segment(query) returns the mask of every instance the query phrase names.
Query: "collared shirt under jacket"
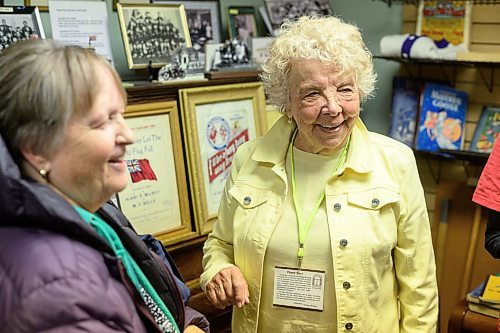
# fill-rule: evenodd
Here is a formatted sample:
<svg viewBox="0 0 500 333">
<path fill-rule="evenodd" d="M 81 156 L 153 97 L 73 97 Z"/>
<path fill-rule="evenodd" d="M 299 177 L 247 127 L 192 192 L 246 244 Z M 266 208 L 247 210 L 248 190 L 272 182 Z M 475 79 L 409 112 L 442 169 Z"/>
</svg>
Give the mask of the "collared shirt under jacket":
<svg viewBox="0 0 500 333">
<path fill-rule="evenodd" d="M 337 332 L 428 333 L 437 331 L 438 302 L 434 255 L 426 206 L 414 156 L 407 146 L 385 136 L 369 132 L 361 121 L 357 119 L 352 135 L 346 162 L 325 185 L 326 206 L 332 252 L 337 310 Z M 283 116 L 265 136 L 242 145 L 235 155 L 229 177 L 221 199 L 218 220 L 204 247 L 203 272 L 200 280 L 203 289 L 221 269 L 235 265 L 240 268 L 249 286 L 250 303 L 241 309 L 233 308 L 233 333 L 255 333 L 258 326 L 263 264 L 267 245 L 279 218 L 290 185 L 285 174 L 285 158 L 293 129 Z M 293 243 L 282 246 L 298 246 Z M 398 299 L 400 316 L 398 319 Z"/>
</svg>

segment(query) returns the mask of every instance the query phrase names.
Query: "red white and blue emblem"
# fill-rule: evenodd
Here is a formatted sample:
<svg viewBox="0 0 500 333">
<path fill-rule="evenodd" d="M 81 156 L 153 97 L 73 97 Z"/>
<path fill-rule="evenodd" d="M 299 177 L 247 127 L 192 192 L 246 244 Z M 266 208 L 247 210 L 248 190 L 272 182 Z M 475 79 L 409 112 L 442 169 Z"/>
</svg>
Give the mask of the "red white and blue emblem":
<svg viewBox="0 0 500 333">
<path fill-rule="evenodd" d="M 231 130 L 228 122 L 222 117 L 217 116 L 209 120 L 206 130 L 206 136 L 209 143 L 212 148 L 219 151 L 225 149 L 230 140 Z"/>
</svg>

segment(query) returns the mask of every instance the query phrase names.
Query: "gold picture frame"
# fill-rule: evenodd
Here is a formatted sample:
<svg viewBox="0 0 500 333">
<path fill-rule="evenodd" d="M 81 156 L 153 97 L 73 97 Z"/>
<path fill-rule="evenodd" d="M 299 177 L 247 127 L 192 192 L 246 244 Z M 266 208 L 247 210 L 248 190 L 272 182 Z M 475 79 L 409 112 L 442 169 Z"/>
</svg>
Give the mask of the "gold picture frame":
<svg viewBox="0 0 500 333">
<path fill-rule="evenodd" d="M 211 231 L 216 220 L 220 198 L 228 175 L 233 156 L 238 146 L 247 141 L 265 134 L 267 130 L 266 110 L 264 90 L 261 83 L 245 83 L 183 89 L 179 90 L 184 137 L 188 164 L 191 197 L 196 225 L 200 234 L 205 234 Z"/>
<path fill-rule="evenodd" d="M 50 0 L 24 0 L 24 5 L 27 6 L 34 6 L 38 7 L 38 10 L 41 11 L 47 11 L 49 10 L 48 5 L 48 1 Z"/>
<path fill-rule="evenodd" d="M 425 0 L 419 1 L 417 18 L 416 35 L 425 35 L 436 41 L 444 39 L 449 43 L 455 45 L 460 45 L 468 50 L 470 39 L 470 30 L 471 20 L 472 2 L 471 1 Z"/>
<path fill-rule="evenodd" d="M 178 242 L 196 236 L 191 223 L 188 195 L 178 112 L 176 101 L 170 101 L 128 106 L 125 112 L 125 120 L 134 132 L 135 136 L 135 142 L 127 147 L 126 160 L 130 176 L 128 186 L 121 192 L 117 194 L 119 206 L 139 234 L 152 234 L 166 245 Z"/>
<path fill-rule="evenodd" d="M 112 0 L 113 2 L 113 10 L 116 10 L 117 8 L 117 4 L 119 3 L 123 5 L 124 4 L 147 4 L 152 2 L 149 0 Z"/>
<path fill-rule="evenodd" d="M 184 7 L 182 4 L 178 5 L 156 4 L 124 4 L 118 3 L 117 6 L 118 17 L 123 39 L 127 61 L 130 69 L 148 68 L 149 66 L 157 68 L 173 62 L 173 57 L 177 48 L 191 47 L 190 35 Z"/>
</svg>

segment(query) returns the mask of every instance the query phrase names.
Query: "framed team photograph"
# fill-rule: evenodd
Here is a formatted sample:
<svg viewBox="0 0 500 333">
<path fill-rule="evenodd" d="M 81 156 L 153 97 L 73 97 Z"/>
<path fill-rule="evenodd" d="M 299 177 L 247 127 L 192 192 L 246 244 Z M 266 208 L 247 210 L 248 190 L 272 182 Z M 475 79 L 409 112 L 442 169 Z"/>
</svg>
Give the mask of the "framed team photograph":
<svg viewBox="0 0 500 333">
<path fill-rule="evenodd" d="M 133 69 L 142 68 L 146 68 L 150 65 L 155 68 L 160 67 L 172 62 L 177 49 L 185 47 L 191 47 L 191 42 L 185 12 L 183 5 L 150 4 L 140 5 L 117 3 L 118 16 L 120 25 L 129 68 Z"/>
<path fill-rule="evenodd" d="M 216 220 L 219 203 L 225 183 L 229 175 L 232 160 L 237 149 L 241 144 L 264 134 L 267 130 L 266 109 L 264 91 L 261 83 L 235 84 L 183 89 L 179 90 L 184 139 L 188 164 L 191 199 L 194 210 L 195 221 L 199 232 L 205 234 L 211 231 Z"/>
<path fill-rule="evenodd" d="M 1 7 L 0 16 L 0 53 L 14 43 L 22 40 L 44 38 L 45 36 L 38 9 L 37 7 L 24 7 L 20 6 L 18 7 Z"/>
<path fill-rule="evenodd" d="M 228 9 L 228 27 L 229 35 L 230 39 L 237 39 L 243 43 L 248 44 L 249 39 L 255 37 L 259 35 L 257 30 L 256 19 L 256 12 L 254 7 L 246 6 L 229 6 Z"/>
<path fill-rule="evenodd" d="M 125 113 L 125 120 L 134 132 L 135 142 L 128 146 L 125 157 L 130 178 L 127 187 L 115 196 L 120 208 L 131 222 L 138 234 L 152 234 L 165 244 L 169 244 L 192 237 L 196 234 L 193 230 L 191 222 L 182 144 L 177 105 L 175 101 L 128 106 Z"/>
<path fill-rule="evenodd" d="M 292 21 L 301 16 L 308 15 L 317 15 L 328 16 L 333 14 L 333 12 L 329 0 L 299 0 L 301 1 L 293 0 L 264 0 L 270 22 L 273 29 L 278 29 L 286 20 Z"/>
<path fill-rule="evenodd" d="M 149 0 L 113 0 L 113 9 L 116 10 L 117 8 L 117 4 L 119 3 L 123 5 L 124 4 L 147 4 L 152 2 Z"/>
</svg>

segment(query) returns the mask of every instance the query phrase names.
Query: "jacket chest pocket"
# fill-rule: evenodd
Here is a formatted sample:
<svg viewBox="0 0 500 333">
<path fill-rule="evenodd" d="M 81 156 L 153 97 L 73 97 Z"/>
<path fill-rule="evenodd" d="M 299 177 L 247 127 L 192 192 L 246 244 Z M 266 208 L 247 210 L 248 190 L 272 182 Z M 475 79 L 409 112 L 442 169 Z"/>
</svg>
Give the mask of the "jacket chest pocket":
<svg viewBox="0 0 500 333">
<path fill-rule="evenodd" d="M 257 223 L 258 212 L 265 207 L 269 197 L 269 191 L 255 188 L 246 184 L 235 184 L 229 191 L 229 193 L 236 202 L 236 206 L 234 214 L 233 226 L 235 235 L 233 236 L 240 239 L 245 238 L 251 225 Z"/>
<path fill-rule="evenodd" d="M 349 192 L 347 196 L 350 223 L 354 224 L 355 230 L 362 230 L 361 234 L 362 240 L 361 244 L 365 248 L 364 252 L 367 256 L 368 262 L 379 264 L 378 270 L 385 270 L 392 266 L 392 251 L 397 243 L 397 230 L 399 215 L 399 208 L 400 196 L 398 192 L 387 188 L 376 188 L 357 192 Z"/>
</svg>

